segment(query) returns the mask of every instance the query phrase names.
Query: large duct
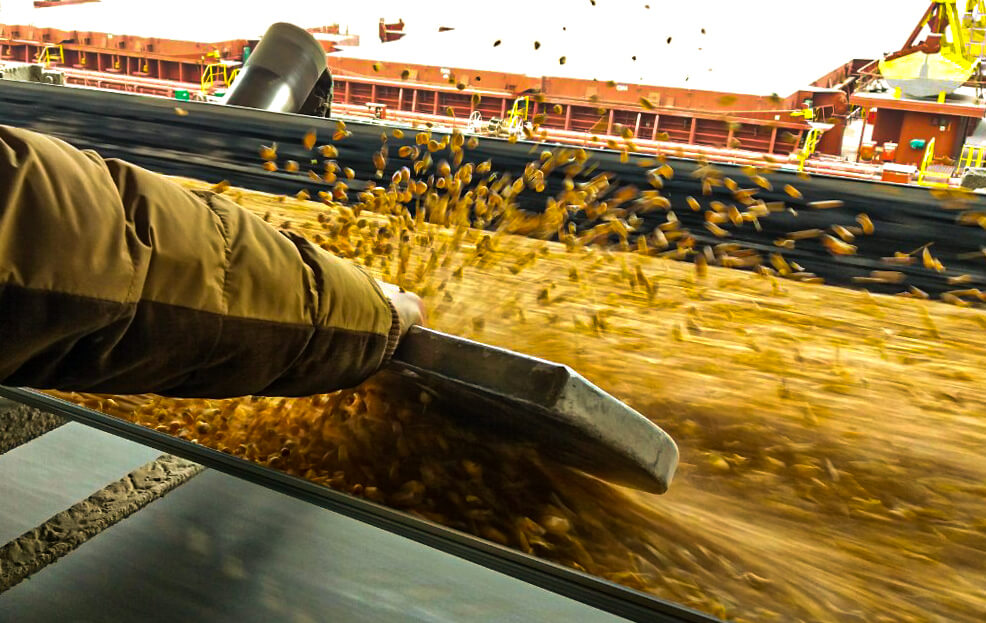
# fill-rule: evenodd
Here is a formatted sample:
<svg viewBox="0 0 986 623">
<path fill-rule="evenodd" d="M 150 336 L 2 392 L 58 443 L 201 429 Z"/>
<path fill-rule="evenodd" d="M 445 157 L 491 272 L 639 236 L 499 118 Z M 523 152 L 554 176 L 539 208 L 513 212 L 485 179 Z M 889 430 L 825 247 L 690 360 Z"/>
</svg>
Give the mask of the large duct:
<svg viewBox="0 0 986 623">
<path fill-rule="evenodd" d="M 329 116 L 332 93 L 332 79 L 326 64 L 325 51 L 312 35 L 303 29 L 288 23 L 274 23 L 266 32 L 243 66 L 224 100 L 224 104 L 274 111 L 319 116 Z"/>
</svg>

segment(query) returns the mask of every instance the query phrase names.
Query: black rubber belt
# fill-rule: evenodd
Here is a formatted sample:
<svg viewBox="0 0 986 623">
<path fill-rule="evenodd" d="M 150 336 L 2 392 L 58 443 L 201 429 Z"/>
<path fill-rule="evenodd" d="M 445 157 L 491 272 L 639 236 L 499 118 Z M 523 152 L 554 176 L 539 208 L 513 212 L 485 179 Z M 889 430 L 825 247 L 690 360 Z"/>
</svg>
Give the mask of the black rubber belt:
<svg viewBox="0 0 986 623">
<path fill-rule="evenodd" d="M 712 623 L 720 620 L 706 614 L 605 580 L 529 556 L 508 548 L 405 514 L 251 462 L 138 425 L 32 390 L 0 386 L 1 396 L 71 419 L 111 434 L 169 453 L 344 515 L 456 556 L 628 620 L 644 623 Z"/>
<path fill-rule="evenodd" d="M 94 148 L 104 157 L 122 158 L 156 172 L 218 182 L 224 178 L 234 186 L 293 196 L 302 186 L 311 192 L 331 189 L 325 182 L 313 183 L 303 173 L 265 172 L 257 149 L 262 144 L 278 143 L 278 157 L 307 164 L 314 154 L 301 143 L 306 132 L 317 128 L 320 140 L 327 140 L 335 130 L 335 120 L 194 102 L 182 103 L 183 117 L 175 113 L 175 100 L 113 92 L 0 80 L 0 124 L 22 127 L 63 138 L 79 148 Z M 826 229 L 835 222 L 851 227 L 857 214 L 864 211 L 874 223 L 876 235 L 855 237 L 856 255 L 832 257 L 818 241 L 799 242 L 795 249 L 782 251 L 785 258 L 824 278 L 828 284 L 854 286 L 853 277 L 867 277 L 872 270 L 893 270 L 906 274 L 906 284 L 868 284 L 867 290 L 895 294 L 912 285 L 934 295 L 955 288 L 945 278 L 962 274 L 972 275 L 976 288 L 986 283 L 986 229 L 956 223 L 957 210 L 945 210 L 927 188 L 890 184 L 816 174 L 801 180 L 794 171 L 784 170 L 766 174 L 774 190 L 758 190 L 757 196 L 767 201 L 783 201 L 797 210 L 797 215 L 782 211 L 760 221 L 761 232 L 749 226 L 733 229 L 729 238 L 718 239 L 704 229 L 704 211 L 677 208 L 677 217 L 696 239 L 698 247 L 732 241 L 765 254 L 779 252 L 773 241 L 795 230 Z M 348 183 L 354 193 L 377 181 L 373 156 L 387 127 L 368 121 L 347 120 L 351 138 L 335 143 L 339 160 L 355 170 L 355 179 Z M 468 154 L 476 163 L 489 158 L 500 172 L 520 176 L 531 156 L 531 142 L 484 138 Z M 701 180 L 695 177 L 699 162 L 670 157 L 675 176 L 664 183 L 664 193 L 675 206 L 683 206 L 687 196 L 733 203 L 732 193 L 720 188 L 704 198 Z M 644 190 L 652 186 L 638 160 L 622 163 L 618 150 L 588 149 L 597 170 L 614 173 L 613 186 L 633 185 Z M 945 274 L 924 267 L 920 260 L 912 265 L 888 264 L 881 259 L 900 251 L 910 251 L 933 241 L 932 253 L 949 269 Z M 556 195 L 562 188 L 561 175 L 549 175 L 544 193 L 523 193 L 516 198 L 521 209 L 543 211 L 544 197 Z M 388 138 L 391 155 L 383 179 L 411 161 L 396 154 L 400 145 L 414 145 L 414 132 L 406 132 L 404 139 Z M 643 214 L 638 233 L 649 233 L 667 218 L 663 209 Z M 844 200 L 844 207 L 821 210 L 803 208 L 805 200 Z M 970 194 L 962 210 L 986 211 L 986 195 Z M 715 163 L 715 169 L 746 184 L 741 166 Z M 580 213 L 572 218 L 581 233 L 595 224 Z M 788 183 L 798 188 L 806 199 L 792 199 L 783 189 Z M 592 175 L 585 171 L 575 181 L 584 182 Z"/>
</svg>

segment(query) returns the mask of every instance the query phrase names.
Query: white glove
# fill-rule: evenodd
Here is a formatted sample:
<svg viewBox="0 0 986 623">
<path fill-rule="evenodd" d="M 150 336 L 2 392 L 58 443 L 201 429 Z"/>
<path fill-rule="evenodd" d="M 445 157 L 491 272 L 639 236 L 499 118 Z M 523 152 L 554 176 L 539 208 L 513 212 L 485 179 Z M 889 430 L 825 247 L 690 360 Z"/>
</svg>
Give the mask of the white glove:
<svg viewBox="0 0 986 623">
<path fill-rule="evenodd" d="M 411 325 L 424 325 L 426 321 L 426 311 L 422 300 L 416 294 L 404 291 L 398 286 L 377 280 L 384 294 L 390 299 L 397 311 L 400 322 L 400 336 L 403 337 Z"/>
</svg>

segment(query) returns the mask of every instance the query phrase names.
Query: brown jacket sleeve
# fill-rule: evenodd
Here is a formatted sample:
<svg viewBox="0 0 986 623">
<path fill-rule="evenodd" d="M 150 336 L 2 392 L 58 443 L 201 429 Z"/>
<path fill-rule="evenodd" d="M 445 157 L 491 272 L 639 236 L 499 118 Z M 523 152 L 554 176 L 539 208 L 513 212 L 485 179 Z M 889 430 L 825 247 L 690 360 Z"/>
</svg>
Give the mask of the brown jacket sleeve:
<svg viewBox="0 0 986 623">
<path fill-rule="evenodd" d="M 251 394 L 291 396 L 321 393 L 355 385 L 376 371 L 396 347 L 398 328 L 395 310 L 368 273 L 296 236 L 284 235 L 221 195 L 190 192 L 162 177 L 120 160 L 103 160 L 93 152 L 80 152 L 58 139 L 0 125 L 0 384 L 110 393 L 153 393 L 189 397 L 221 397 Z"/>
</svg>

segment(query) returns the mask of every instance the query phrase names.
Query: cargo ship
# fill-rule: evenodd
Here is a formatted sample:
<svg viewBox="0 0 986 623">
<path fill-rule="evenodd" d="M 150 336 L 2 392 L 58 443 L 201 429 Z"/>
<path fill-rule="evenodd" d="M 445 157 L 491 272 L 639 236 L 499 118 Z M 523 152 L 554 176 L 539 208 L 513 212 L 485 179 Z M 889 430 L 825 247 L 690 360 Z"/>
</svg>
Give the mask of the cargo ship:
<svg viewBox="0 0 986 623">
<path fill-rule="evenodd" d="M 332 116 L 380 120 L 386 123 L 460 128 L 473 133 L 647 153 L 665 152 L 684 157 L 752 165 L 768 163 L 809 173 L 932 186 L 958 186 L 968 169 L 981 167 L 986 154 L 982 68 L 986 24 L 984 0 L 946 1 L 907 3 L 918 11 L 884 18 L 882 26 L 864 28 L 869 51 L 897 39 L 902 24 L 916 25 L 904 46 L 889 54 L 845 57 L 846 52 L 821 42 L 787 54 L 767 37 L 751 37 L 738 49 L 739 35 L 714 31 L 715 25 L 683 33 L 669 25 L 667 37 L 650 40 L 638 59 L 649 67 L 637 72 L 638 54 L 624 59 L 609 45 L 606 53 L 579 54 L 586 47 L 573 44 L 578 32 L 554 39 L 539 24 L 512 29 L 497 40 L 488 26 L 460 25 L 406 33 L 404 20 L 380 20 L 373 42 L 350 33 L 347 26 L 310 19 L 304 25 L 324 47 L 334 82 Z M 122 6 L 111 2 L 46 3 L 12 16 L 21 23 L 0 23 L 0 60 L 9 79 L 34 67 L 35 79 L 93 88 L 110 89 L 178 99 L 214 100 L 230 88 L 263 28 L 229 19 L 219 28 L 196 22 L 196 29 L 128 25 L 126 17 L 109 20 Z M 116 31 L 79 29 L 79 24 L 111 23 Z M 736 15 L 719 15 L 718 28 Z M 200 33 L 198 40 L 177 33 Z"/>
</svg>

